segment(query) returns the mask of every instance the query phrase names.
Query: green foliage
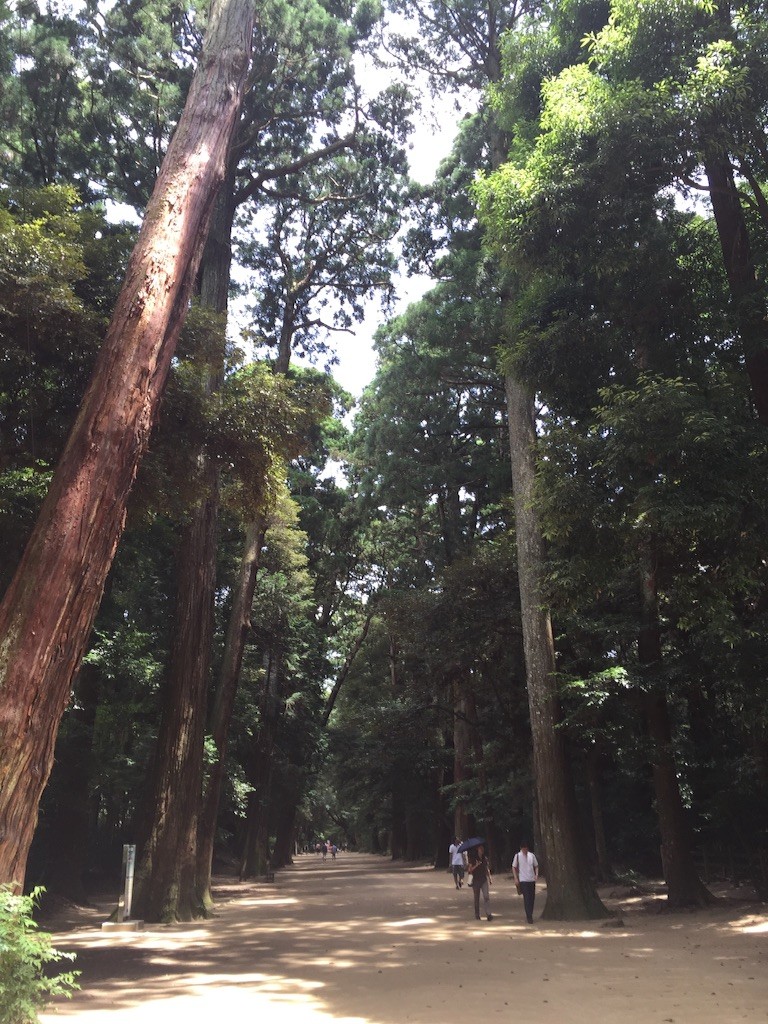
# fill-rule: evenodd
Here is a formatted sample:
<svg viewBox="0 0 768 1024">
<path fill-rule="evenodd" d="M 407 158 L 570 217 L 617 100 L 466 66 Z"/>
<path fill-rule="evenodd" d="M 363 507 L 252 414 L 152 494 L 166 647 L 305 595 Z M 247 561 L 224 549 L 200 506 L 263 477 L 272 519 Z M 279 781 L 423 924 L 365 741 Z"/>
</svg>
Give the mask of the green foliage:
<svg viewBox="0 0 768 1024">
<path fill-rule="evenodd" d="M 287 463 L 309 447 L 317 423 L 330 413 L 331 405 L 330 387 L 325 376 L 309 371 L 289 377 L 275 374 L 266 363 L 253 363 L 232 374 L 225 380 L 218 409 L 212 410 L 208 428 L 208 448 L 219 461 L 228 478 L 227 502 L 249 516 L 272 509 L 282 487 Z"/>
<path fill-rule="evenodd" d="M 76 190 L 70 185 L 39 188 L 9 188 L 0 193 L 0 336 L 2 343 L 0 373 L 0 545 L 5 555 L 0 561 L 0 584 L 5 583 L 17 560 L 83 394 L 104 329 L 125 253 L 126 233 L 107 225 L 101 212 L 81 207 Z"/>
<path fill-rule="evenodd" d="M 15 893 L 10 885 L 0 886 L 0 1024 L 35 1024 L 38 1020 L 37 1012 L 43 1008 L 53 996 L 71 997 L 72 990 L 79 987 L 75 981 L 80 971 L 70 971 L 51 976 L 47 972 L 49 965 L 65 959 L 74 960 L 74 954 L 62 952 L 53 948 L 50 936 L 39 930 L 32 916 L 43 890 L 37 887 L 28 896 Z"/>
</svg>

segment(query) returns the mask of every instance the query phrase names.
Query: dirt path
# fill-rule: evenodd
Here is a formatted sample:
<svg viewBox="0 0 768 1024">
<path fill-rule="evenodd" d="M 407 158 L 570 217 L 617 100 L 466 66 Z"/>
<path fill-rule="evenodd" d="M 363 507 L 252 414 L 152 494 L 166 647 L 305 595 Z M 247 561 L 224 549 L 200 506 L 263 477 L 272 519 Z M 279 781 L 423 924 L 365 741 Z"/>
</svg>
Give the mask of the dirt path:
<svg viewBox="0 0 768 1024">
<path fill-rule="evenodd" d="M 728 1024 L 739 1021 L 768 1021 L 768 907 L 729 900 L 711 911 L 670 916 L 649 911 L 625 893 L 611 901 L 623 913 L 624 927 L 548 925 L 538 921 L 544 893 L 537 898 L 536 926 L 524 925 L 521 902 L 508 878 L 497 876 L 492 892 L 494 921 L 474 921 L 471 890 L 456 890 L 449 875 L 426 868 L 403 867 L 373 856 L 341 853 L 335 863 L 305 854 L 272 885 L 219 886 L 220 914 L 215 920 L 193 925 L 147 928 L 144 932 L 116 935 L 102 934 L 95 919 L 71 931 L 54 933 L 57 947 L 77 951 L 83 990 L 42 1016 L 44 1024 L 227 1024 L 262 1021 L 266 1024 L 445 1024 L 478 1019 L 560 1024 L 592 1021 L 616 1024 Z"/>
</svg>

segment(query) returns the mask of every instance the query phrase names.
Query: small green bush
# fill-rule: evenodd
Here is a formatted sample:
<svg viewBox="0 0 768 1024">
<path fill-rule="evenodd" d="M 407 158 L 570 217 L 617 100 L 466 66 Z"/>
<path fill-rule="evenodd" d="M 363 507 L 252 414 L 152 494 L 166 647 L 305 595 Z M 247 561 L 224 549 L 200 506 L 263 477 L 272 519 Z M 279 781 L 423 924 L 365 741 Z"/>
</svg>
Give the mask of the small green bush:
<svg viewBox="0 0 768 1024">
<path fill-rule="evenodd" d="M 37 887 L 28 896 L 14 893 L 11 886 L 3 885 L 0 889 L 0 1024 L 38 1024 L 37 1011 L 43 1008 L 53 995 L 71 996 L 71 990 L 78 987 L 75 979 L 80 972 L 72 971 L 48 977 L 44 971 L 48 964 L 65 959 L 74 960 L 75 954 L 62 952 L 53 948 L 50 935 L 39 930 L 31 916 L 44 889 Z"/>
</svg>

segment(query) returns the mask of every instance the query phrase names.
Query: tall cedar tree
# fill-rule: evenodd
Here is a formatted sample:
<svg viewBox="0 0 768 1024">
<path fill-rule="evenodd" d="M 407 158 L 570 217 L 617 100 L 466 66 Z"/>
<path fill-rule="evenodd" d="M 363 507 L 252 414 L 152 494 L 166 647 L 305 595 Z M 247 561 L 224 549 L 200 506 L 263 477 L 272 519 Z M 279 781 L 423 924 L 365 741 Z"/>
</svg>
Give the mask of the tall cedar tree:
<svg viewBox="0 0 768 1024">
<path fill-rule="evenodd" d="M 548 894 L 545 916 L 551 919 L 581 919 L 607 915 L 594 889 L 578 837 L 575 796 L 561 732 L 553 638 L 548 611 L 542 602 L 544 569 L 544 548 L 533 499 L 535 472 L 535 431 L 533 427 L 533 394 L 510 372 L 506 378 L 521 606 L 538 807 L 546 858 Z M 528 10 L 528 5 L 493 1 L 481 9 L 470 3 L 448 4 L 437 0 L 431 3 L 394 3 L 418 19 L 424 37 L 448 49 L 438 68 L 435 53 L 410 40 L 403 45 L 405 58 L 424 59 L 434 78 L 446 76 L 445 85 L 459 80 L 464 85 L 486 88 L 502 80 L 501 38 Z M 488 142 L 491 168 L 498 169 L 505 159 L 511 141 L 497 121 L 492 118 Z M 500 282 L 501 301 L 509 303 L 512 297 Z M 455 60 L 461 70 L 450 76 L 449 59 Z"/>
<path fill-rule="evenodd" d="M 214 0 L 201 56 L 180 122 L 164 161 L 88 391 L 20 565 L 0 608 L 0 832 L 0 882 L 23 884 L 27 855 L 37 817 L 38 802 L 51 768 L 58 726 L 69 697 L 72 678 L 80 663 L 124 523 L 127 498 L 149 436 L 184 317 L 242 99 L 249 63 L 255 6 L 248 0 Z"/>
</svg>

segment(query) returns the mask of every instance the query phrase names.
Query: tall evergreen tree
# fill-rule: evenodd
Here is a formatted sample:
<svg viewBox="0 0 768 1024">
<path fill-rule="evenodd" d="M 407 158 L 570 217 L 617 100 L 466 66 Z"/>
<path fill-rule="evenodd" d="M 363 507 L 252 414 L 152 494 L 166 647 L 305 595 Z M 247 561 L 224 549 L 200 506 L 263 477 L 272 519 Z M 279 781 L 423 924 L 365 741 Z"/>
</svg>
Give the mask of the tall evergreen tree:
<svg viewBox="0 0 768 1024">
<path fill-rule="evenodd" d="M 148 437 L 183 318 L 225 158 L 240 107 L 247 72 L 253 13 L 250 4 L 224 0 L 211 8 L 207 39 L 185 108 L 152 197 L 91 384 L 21 564 L 0 608 L 0 687 L 7 696 L 0 724 L 3 752 L 0 759 L 0 879 L 21 884 L 41 792 L 50 771 L 55 735 L 68 698 L 72 675 L 79 665 L 124 521 L 125 502 Z M 37 598 L 42 578 L 50 598 L 42 608 Z M 103 382 L 120 380 L 120 387 L 105 387 Z M 59 597 L 54 596 L 54 581 L 58 581 Z"/>
<path fill-rule="evenodd" d="M 603 916 L 605 911 L 593 888 L 579 842 L 575 800 L 561 732 L 552 631 L 547 607 L 543 599 L 543 544 L 534 501 L 535 454 L 534 393 L 507 366 L 506 383 L 518 564 L 537 795 L 547 867 L 548 899 L 545 915 L 556 919 Z M 416 18 L 423 37 L 435 48 L 431 50 L 413 39 L 400 41 L 399 47 L 405 58 L 420 60 L 439 82 L 486 89 L 502 80 L 501 35 L 514 29 L 522 18 L 539 10 L 512 3 L 491 3 L 480 9 L 474 4 L 404 3 L 395 6 Z M 487 124 L 487 166 L 499 169 L 513 141 L 501 120 L 490 109 Z M 511 283 L 501 277 L 494 283 L 502 308 L 502 325 L 512 299 Z M 504 336 L 499 339 L 503 346 L 510 340 Z"/>
</svg>

